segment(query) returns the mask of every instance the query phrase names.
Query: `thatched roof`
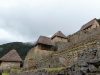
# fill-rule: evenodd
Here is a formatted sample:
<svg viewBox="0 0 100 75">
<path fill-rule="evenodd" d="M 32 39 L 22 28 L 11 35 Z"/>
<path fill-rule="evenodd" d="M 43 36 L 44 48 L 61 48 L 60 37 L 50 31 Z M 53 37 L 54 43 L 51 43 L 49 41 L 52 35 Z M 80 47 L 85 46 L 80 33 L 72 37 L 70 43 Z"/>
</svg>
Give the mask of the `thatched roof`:
<svg viewBox="0 0 100 75">
<path fill-rule="evenodd" d="M 48 45 L 53 46 L 54 45 L 50 38 L 45 36 L 40 36 L 35 44 L 35 45 L 40 44 Z"/>
<path fill-rule="evenodd" d="M 98 23 L 98 21 L 95 17 L 94 19 L 90 21 L 84 25 L 82 26 L 81 30 L 87 29 L 88 28 L 93 25 L 93 24 L 96 20 Z"/>
<path fill-rule="evenodd" d="M 67 38 L 66 37 L 61 31 L 59 31 L 55 33 L 51 38 L 52 39 L 55 37 Z"/>
<path fill-rule="evenodd" d="M 1 58 L 0 57 L 0 61 L 4 61 L 15 62 L 21 62 L 22 60 L 20 56 L 19 55 L 16 50 L 12 50 L 10 51 Z"/>
</svg>

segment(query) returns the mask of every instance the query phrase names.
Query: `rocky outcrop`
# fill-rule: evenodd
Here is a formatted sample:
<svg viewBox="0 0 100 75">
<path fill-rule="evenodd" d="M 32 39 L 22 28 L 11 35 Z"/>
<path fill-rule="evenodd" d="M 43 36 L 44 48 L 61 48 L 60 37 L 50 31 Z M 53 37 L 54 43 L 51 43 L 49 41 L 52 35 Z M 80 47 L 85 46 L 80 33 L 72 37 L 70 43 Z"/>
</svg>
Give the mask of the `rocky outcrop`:
<svg viewBox="0 0 100 75">
<path fill-rule="evenodd" d="M 73 63 L 73 67 L 72 65 L 71 67 L 66 69 L 67 74 L 65 75 L 99 75 L 100 73 L 100 49 L 98 48 L 95 48 L 86 50 L 81 54 L 79 54 L 79 56 L 78 60 L 74 65 Z"/>
</svg>

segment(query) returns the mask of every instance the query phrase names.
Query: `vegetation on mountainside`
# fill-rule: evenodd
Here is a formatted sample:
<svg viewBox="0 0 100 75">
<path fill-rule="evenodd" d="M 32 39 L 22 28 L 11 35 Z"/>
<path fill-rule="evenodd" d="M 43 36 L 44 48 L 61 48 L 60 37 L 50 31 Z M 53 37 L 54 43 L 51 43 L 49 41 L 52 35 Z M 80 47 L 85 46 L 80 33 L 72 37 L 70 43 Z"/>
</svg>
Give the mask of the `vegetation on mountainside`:
<svg viewBox="0 0 100 75">
<path fill-rule="evenodd" d="M 100 23 L 100 19 L 98 19 L 99 25 Z"/>
<path fill-rule="evenodd" d="M 11 42 L 13 43 L 9 43 L 1 45 L 0 46 L 0 57 L 1 57 L 11 50 L 13 49 L 17 50 L 17 51 L 23 60 L 24 58 L 25 60 L 25 57 L 27 53 L 33 46 L 32 44 L 19 42 Z"/>
</svg>

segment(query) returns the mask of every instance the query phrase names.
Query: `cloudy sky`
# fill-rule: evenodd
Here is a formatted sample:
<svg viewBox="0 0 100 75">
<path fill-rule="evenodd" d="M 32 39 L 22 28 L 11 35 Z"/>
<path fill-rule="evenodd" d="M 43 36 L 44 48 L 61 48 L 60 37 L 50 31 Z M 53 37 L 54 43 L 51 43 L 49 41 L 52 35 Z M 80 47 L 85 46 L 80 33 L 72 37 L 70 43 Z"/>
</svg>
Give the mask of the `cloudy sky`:
<svg viewBox="0 0 100 75">
<path fill-rule="evenodd" d="M 73 33 L 79 30 L 81 26 L 90 20 L 94 18 L 100 18 L 100 0 L 0 0 L 0 44 L 17 41 L 24 42 L 34 42 L 40 35 L 49 36 L 53 35 L 53 34 L 59 30 L 61 30 L 64 34 L 68 35 Z"/>
</svg>

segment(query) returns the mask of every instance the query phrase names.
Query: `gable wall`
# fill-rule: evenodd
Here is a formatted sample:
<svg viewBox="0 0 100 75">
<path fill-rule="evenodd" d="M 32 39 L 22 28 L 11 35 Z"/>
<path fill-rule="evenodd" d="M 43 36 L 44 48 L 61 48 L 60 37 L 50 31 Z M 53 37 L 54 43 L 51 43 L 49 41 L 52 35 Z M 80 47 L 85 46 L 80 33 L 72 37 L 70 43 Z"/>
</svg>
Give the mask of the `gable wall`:
<svg viewBox="0 0 100 75">
<path fill-rule="evenodd" d="M 95 20 L 93 24 L 91 24 L 93 25 L 89 27 L 84 30 L 90 31 L 91 29 L 98 28 L 100 26 L 98 22 Z"/>
<path fill-rule="evenodd" d="M 55 37 L 51 40 L 55 43 L 56 42 L 68 42 L 68 40 L 64 38 L 59 37 Z"/>
</svg>

